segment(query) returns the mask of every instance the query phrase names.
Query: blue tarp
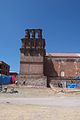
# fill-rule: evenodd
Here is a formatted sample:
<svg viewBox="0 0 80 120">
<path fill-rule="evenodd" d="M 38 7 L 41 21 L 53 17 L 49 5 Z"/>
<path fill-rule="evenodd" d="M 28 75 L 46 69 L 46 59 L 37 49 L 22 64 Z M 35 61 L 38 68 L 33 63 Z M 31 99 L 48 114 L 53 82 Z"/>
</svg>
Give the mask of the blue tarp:
<svg viewBox="0 0 80 120">
<path fill-rule="evenodd" d="M 0 76 L 0 84 L 6 85 L 7 84 L 11 84 L 12 80 L 12 77 L 10 76 Z"/>
<path fill-rule="evenodd" d="M 68 83 L 67 88 L 76 88 L 77 86 L 77 84 L 69 84 Z"/>
<path fill-rule="evenodd" d="M 67 88 L 76 88 L 80 86 L 80 84 L 69 84 L 68 83 Z"/>
<path fill-rule="evenodd" d="M 77 88 L 78 86 L 79 88 L 80 84 L 77 84 Z"/>
</svg>

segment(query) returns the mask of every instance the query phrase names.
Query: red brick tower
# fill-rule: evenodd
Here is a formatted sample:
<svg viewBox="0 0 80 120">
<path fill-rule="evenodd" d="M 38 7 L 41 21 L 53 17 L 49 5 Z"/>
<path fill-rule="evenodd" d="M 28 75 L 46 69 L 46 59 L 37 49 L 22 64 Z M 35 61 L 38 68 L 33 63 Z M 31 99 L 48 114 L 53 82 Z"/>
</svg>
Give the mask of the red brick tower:
<svg viewBox="0 0 80 120">
<path fill-rule="evenodd" d="M 42 30 L 40 29 L 29 29 L 25 30 L 25 32 L 26 33 L 24 38 L 21 39 L 22 43 L 22 47 L 20 49 L 20 72 L 19 79 L 22 83 L 24 80 L 26 85 L 37 86 L 45 86 L 47 85 L 46 81 L 46 77 L 45 79 L 43 72 L 44 74 L 44 65 L 45 49 L 45 39 L 42 38 Z"/>
</svg>

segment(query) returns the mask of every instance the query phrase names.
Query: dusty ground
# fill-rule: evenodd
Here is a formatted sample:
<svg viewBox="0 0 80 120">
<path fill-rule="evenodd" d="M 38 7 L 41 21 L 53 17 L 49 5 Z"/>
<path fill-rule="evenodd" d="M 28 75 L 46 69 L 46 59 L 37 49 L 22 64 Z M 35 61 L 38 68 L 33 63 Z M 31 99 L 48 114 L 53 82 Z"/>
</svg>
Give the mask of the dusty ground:
<svg viewBox="0 0 80 120">
<path fill-rule="evenodd" d="M 21 87 L 17 87 L 14 89 L 18 91 L 18 93 L 10 93 L 11 86 L 10 88 L 9 86 L 7 93 L 0 93 L 0 120 L 80 120 L 80 92 L 79 90 L 75 92 L 71 91 L 71 92 L 68 90 L 54 89 L 53 90 L 51 89 L 46 88 L 42 89 L 36 88 L 38 89 L 32 88 Z"/>
<path fill-rule="evenodd" d="M 80 120 L 80 109 L 79 107 L 75 108 L 77 107 L 68 108 L 70 107 L 62 107 L 54 106 L 54 107 L 38 105 L 21 105 L 5 104 L 0 104 L 0 120 Z"/>
</svg>

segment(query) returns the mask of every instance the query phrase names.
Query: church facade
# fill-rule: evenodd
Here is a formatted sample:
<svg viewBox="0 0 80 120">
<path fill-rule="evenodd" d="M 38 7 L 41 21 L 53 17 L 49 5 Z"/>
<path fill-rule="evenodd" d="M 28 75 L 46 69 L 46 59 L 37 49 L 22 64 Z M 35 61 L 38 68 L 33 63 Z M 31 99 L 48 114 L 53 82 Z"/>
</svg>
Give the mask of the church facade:
<svg viewBox="0 0 80 120">
<path fill-rule="evenodd" d="M 46 53 L 45 44 L 45 40 L 42 35 L 42 29 L 26 29 L 25 32 L 25 37 L 21 39 L 22 43 L 22 45 L 20 49 L 20 66 L 19 81 L 22 82 L 26 81 L 25 82 L 26 85 L 37 86 L 47 87 L 50 83 L 51 81 L 54 85 L 55 82 L 59 80 L 59 81 L 69 79 L 69 81 L 72 80 L 78 76 L 80 76 L 80 54 L 76 54 L 58 53 Z M 79 83 L 79 80 L 78 81 Z"/>
</svg>

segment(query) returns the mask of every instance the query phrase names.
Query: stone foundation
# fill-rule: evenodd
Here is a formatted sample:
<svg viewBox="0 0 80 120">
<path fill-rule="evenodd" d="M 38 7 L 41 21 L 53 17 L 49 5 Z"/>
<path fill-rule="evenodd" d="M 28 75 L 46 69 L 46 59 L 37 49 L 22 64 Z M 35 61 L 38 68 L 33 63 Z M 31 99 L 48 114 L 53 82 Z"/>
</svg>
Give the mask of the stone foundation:
<svg viewBox="0 0 80 120">
<path fill-rule="evenodd" d="M 19 75 L 18 78 L 18 84 L 27 86 L 28 87 L 37 87 L 42 88 L 47 87 L 47 77 L 43 76 L 39 76 L 33 77 L 35 76 L 28 76 L 27 79 L 25 75 Z"/>
<path fill-rule="evenodd" d="M 53 87 L 59 87 L 59 84 L 63 84 L 64 86 L 65 88 L 67 84 L 76 83 L 76 84 L 80 84 L 80 79 L 75 79 L 63 78 L 64 79 L 60 78 L 62 79 L 50 78 L 49 76 L 48 81 L 48 83 L 47 84 L 49 88 L 51 84 Z"/>
</svg>

